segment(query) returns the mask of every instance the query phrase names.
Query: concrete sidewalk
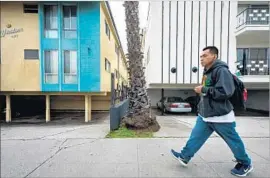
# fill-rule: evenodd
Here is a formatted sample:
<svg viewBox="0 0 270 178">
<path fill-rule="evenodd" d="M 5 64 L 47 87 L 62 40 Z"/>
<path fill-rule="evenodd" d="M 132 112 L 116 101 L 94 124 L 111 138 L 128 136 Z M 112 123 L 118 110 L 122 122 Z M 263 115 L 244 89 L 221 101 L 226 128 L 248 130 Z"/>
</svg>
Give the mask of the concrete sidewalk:
<svg viewBox="0 0 270 178">
<path fill-rule="evenodd" d="M 157 119 L 160 125 L 161 125 L 161 129 L 156 133 L 155 132 L 155 137 L 176 138 L 183 137 L 187 137 L 191 134 L 190 133 L 196 122 L 196 116 L 158 116 Z M 236 117 L 236 129 L 239 134 L 243 137 L 250 138 L 269 138 L 269 117 Z M 210 137 L 217 137 L 219 136 L 215 133 Z"/>
<path fill-rule="evenodd" d="M 178 139 L 68 139 L 60 140 L 56 139 L 36 140 L 30 140 L 26 141 L 20 140 L 3 141 L 1 144 L 1 177 L 102 177 L 196 177 L 232 177 L 229 172 L 234 165 L 232 161 L 233 156 L 228 148 L 220 138 L 210 138 L 207 143 L 198 153 L 190 163 L 188 168 L 181 167 L 178 162 L 173 159 L 169 153 L 170 148 L 180 149 L 184 144 L 186 139 L 180 138 Z M 254 172 L 248 177 L 270 177 L 270 173 L 269 168 L 270 164 L 268 139 L 244 139 L 249 153 L 253 160 L 254 168 Z"/>
<path fill-rule="evenodd" d="M 54 131 L 54 135 L 46 133 L 43 127 L 37 127 L 43 131 L 31 137 L 30 132 L 34 135 L 37 129 L 32 126 L 16 127 L 1 127 L 1 177 L 235 177 L 230 174 L 230 170 L 236 164 L 232 162 L 233 156 L 226 144 L 218 137 L 211 137 L 190 163 L 188 168 L 181 167 L 178 162 L 173 159 L 169 152 L 171 148 L 178 150 L 184 145 L 188 137 L 189 132 L 194 122 L 191 118 L 180 118 L 188 122 L 178 122 L 179 118 L 168 118 L 176 122 L 177 138 L 130 139 L 105 139 L 98 135 L 93 134 L 100 129 L 106 129 L 109 123 L 76 127 L 74 131 L 64 130 L 60 126 L 47 127 L 47 130 Z M 268 134 L 269 132 L 269 120 L 263 119 L 255 122 L 251 119 L 243 118 L 243 123 L 239 125 L 240 135 L 242 135 L 248 151 L 253 161 L 254 167 L 254 172 L 249 175 L 249 177 L 270 177 L 269 137 L 260 130 L 256 130 L 259 124 L 267 128 L 268 123 Z M 174 131 L 166 131 L 166 123 L 170 124 L 166 119 L 161 125 L 163 129 L 158 134 L 167 133 L 168 137 L 173 137 L 168 134 Z M 248 129 L 252 129 L 250 132 L 254 133 L 257 137 L 250 137 Z M 177 128 L 183 128 L 183 132 Z M 25 130 L 27 134 L 23 134 Z M 259 137 L 260 133 L 263 136 Z"/>
</svg>

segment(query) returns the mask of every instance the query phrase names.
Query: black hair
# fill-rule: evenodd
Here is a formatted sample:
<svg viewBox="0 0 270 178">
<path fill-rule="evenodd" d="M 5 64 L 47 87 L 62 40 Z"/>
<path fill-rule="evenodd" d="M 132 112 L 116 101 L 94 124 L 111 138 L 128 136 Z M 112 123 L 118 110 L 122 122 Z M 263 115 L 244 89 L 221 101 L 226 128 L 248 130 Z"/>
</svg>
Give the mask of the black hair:
<svg viewBox="0 0 270 178">
<path fill-rule="evenodd" d="M 204 48 L 203 47 L 203 51 L 208 50 L 213 54 L 216 54 L 218 56 L 219 51 L 217 47 L 213 46 L 208 46 Z"/>
</svg>

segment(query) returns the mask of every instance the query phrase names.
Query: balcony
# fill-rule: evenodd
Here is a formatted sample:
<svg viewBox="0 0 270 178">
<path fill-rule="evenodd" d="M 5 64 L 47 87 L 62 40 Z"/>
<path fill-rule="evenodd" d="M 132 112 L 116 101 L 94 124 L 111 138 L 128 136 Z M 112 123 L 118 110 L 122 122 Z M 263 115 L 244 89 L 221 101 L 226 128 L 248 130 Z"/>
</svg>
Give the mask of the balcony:
<svg viewBox="0 0 270 178">
<path fill-rule="evenodd" d="M 258 59 L 251 59 L 239 61 L 237 62 L 238 68 L 240 71 L 241 75 L 258 75 L 262 76 L 265 75 L 269 75 L 269 62 L 267 65 L 267 61 L 264 59 L 260 59 L 256 58 Z"/>
<path fill-rule="evenodd" d="M 269 67 L 270 57 L 270 48 L 237 48 L 237 60 L 236 64 L 242 76 L 243 75 L 258 75 L 262 76 L 265 75 L 269 75 L 270 65 Z"/>
<path fill-rule="evenodd" d="M 246 36 L 249 35 L 254 35 L 265 39 L 266 38 L 268 37 L 269 40 L 269 24 L 270 20 L 269 15 L 269 7 L 265 8 L 247 8 L 237 15 L 237 19 L 236 36 L 248 37 Z"/>
<path fill-rule="evenodd" d="M 270 68 L 269 63 L 265 58 L 261 59 L 257 58 L 253 58 L 251 59 L 241 60 L 236 62 L 238 70 L 239 70 L 240 74 L 240 79 L 244 82 L 245 86 L 249 89 L 268 89 L 269 91 L 269 70 Z"/>
</svg>

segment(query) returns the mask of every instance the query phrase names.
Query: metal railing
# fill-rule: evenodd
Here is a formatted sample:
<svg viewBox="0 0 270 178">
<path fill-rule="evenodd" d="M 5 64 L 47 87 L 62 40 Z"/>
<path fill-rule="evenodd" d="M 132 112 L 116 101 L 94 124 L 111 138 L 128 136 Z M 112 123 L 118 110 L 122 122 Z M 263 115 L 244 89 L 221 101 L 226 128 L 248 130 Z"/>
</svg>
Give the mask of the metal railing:
<svg viewBox="0 0 270 178">
<path fill-rule="evenodd" d="M 128 98 L 128 87 L 122 83 L 121 82 L 121 86 L 117 85 L 116 89 L 115 86 L 115 76 L 112 72 L 111 77 L 111 106 L 113 106 L 118 102 L 120 102 Z"/>
<path fill-rule="evenodd" d="M 238 60 L 237 64 L 237 68 L 238 68 L 242 76 L 243 75 L 269 75 L 270 66 L 269 64 L 269 60 L 263 59 L 255 59 L 251 58 L 253 59 L 239 60 Z"/>
<path fill-rule="evenodd" d="M 270 20 L 269 15 L 269 8 L 247 8 L 237 15 L 237 27 L 235 28 L 238 28 L 244 25 L 268 25 Z"/>
</svg>

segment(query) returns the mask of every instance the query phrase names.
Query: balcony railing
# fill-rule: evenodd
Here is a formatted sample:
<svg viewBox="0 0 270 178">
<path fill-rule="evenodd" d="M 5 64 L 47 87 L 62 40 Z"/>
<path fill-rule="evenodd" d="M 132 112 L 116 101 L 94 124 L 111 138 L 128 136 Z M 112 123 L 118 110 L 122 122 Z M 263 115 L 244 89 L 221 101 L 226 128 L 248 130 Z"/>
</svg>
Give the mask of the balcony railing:
<svg viewBox="0 0 270 178">
<path fill-rule="evenodd" d="M 237 62 L 237 67 L 240 71 L 241 75 L 269 75 L 270 68 L 269 61 L 270 60 L 264 59 L 248 59 L 246 60 L 242 60 Z"/>
<path fill-rule="evenodd" d="M 246 9 L 237 15 L 237 28 L 238 28 L 244 25 L 268 25 L 270 20 L 269 15 L 269 8 L 248 8 Z"/>
</svg>

